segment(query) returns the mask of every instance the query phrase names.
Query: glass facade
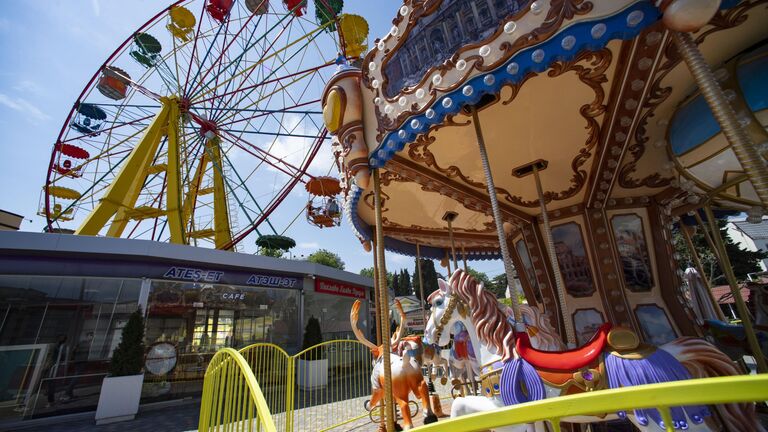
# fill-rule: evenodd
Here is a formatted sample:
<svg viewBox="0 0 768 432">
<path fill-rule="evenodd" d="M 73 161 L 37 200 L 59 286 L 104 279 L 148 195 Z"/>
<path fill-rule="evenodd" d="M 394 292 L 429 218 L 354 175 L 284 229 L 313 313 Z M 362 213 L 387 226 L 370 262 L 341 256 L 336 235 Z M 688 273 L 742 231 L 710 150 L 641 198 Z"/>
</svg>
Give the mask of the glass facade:
<svg viewBox="0 0 768 432">
<path fill-rule="evenodd" d="M 97 405 L 102 381 L 107 374 L 110 360 L 129 316 L 141 303 L 142 280 L 136 279 L 18 276 L 0 276 L 0 422 L 95 410 Z M 145 341 L 147 348 L 142 403 L 199 395 L 208 363 L 217 350 L 225 347 L 240 348 L 259 342 L 269 342 L 280 346 L 290 353 L 298 352 L 301 345 L 299 324 L 300 290 L 289 289 L 153 280 L 145 284 L 146 295 L 142 306 L 146 309 Z"/>
<path fill-rule="evenodd" d="M 218 350 L 225 347 L 240 348 L 259 342 L 274 343 L 290 353 L 296 353 L 301 345 L 299 329 L 299 290 L 183 282 L 153 281 L 147 308 L 146 338 L 149 365 L 147 369 L 142 397 L 143 402 L 199 395 L 202 389 L 203 377 L 209 361 Z"/>
<path fill-rule="evenodd" d="M 111 355 L 120 340 L 121 332 L 129 315 L 137 309 L 142 280 L 94 278 L 21 276 L 0 276 L 0 421 L 15 418 L 31 418 L 56 414 L 93 410 L 97 404 L 102 379 L 106 376 Z"/>
</svg>

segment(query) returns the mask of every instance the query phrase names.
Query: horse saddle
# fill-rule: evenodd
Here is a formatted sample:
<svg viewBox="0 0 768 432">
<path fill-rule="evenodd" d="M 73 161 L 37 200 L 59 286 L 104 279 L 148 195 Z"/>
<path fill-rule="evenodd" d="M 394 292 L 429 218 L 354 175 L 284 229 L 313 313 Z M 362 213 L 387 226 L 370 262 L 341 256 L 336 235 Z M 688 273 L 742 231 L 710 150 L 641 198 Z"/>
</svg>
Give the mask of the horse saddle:
<svg viewBox="0 0 768 432">
<path fill-rule="evenodd" d="M 608 339 L 608 335 L 612 326 L 610 323 L 604 323 L 597 331 L 590 341 L 581 347 L 569 350 L 557 352 L 538 350 L 532 347 L 528 336 L 525 332 L 517 333 L 516 346 L 517 351 L 521 357 L 536 368 L 553 371 L 570 372 L 582 369 L 594 364 L 605 349 Z"/>
</svg>

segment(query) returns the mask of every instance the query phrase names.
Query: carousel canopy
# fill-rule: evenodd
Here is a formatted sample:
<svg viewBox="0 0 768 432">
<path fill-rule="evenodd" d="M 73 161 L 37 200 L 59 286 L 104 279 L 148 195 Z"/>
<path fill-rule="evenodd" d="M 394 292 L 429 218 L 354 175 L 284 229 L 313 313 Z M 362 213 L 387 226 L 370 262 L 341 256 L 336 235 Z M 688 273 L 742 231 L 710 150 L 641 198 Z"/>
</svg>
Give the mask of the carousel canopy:
<svg viewBox="0 0 768 432">
<path fill-rule="evenodd" d="M 692 76 L 674 46 L 670 30 L 660 21 L 661 13 L 651 2 L 625 0 L 613 2 L 553 2 L 534 8 L 519 0 L 489 2 L 495 7 L 466 11 L 466 2 L 447 0 L 416 5 L 408 1 L 400 10 L 390 33 L 378 41 L 362 65 L 363 118 L 370 166 L 380 168 L 386 245 L 392 251 L 413 255 L 417 243 L 426 257 L 443 258 L 450 247 L 444 213 L 458 213 L 452 224 L 455 240 L 470 259 L 495 257 L 499 246 L 477 143 L 477 130 L 483 133 L 506 231 L 510 233 L 542 217 L 530 164 L 539 161 L 547 166 L 540 173 L 545 201 L 552 219 L 565 219 L 589 209 L 661 206 L 684 215 L 694 203 L 690 193 L 698 194 L 724 209 L 745 210 L 755 205 L 755 195 L 713 120 L 707 117 Z M 765 61 L 765 50 L 753 46 L 768 37 L 768 10 L 752 2 L 723 1 L 721 9 L 708 25 L 693 36 L 710 64 L 736 68 L 729 75 L 737 87 L 731 95 L 750 109 L 743 112 L 758 135 L 765 132 L 765 84 L 756 79 Z M 370 240 L 375 219 L 372 188 L 350 187 L 345 207 L 361 239 Z M 694 159 L 685 156 L 698 146 L 709 146 Z M 473 119 L 471 109 L 477 109 L 477 125 Z"/>
</svg>

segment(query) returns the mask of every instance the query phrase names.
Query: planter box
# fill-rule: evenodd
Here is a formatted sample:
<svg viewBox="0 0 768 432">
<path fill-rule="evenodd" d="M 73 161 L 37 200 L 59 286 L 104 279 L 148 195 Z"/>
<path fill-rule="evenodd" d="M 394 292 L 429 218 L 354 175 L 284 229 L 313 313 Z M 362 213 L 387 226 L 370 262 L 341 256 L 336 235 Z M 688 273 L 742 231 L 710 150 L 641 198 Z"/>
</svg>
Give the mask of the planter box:
<svg viewBox="0 0 768 432">
<path fill-rule="evenodd" d="M 297 361 L 297 383 L 300 389 L 309 390 L 326 387 L 328 382 L 328 360 L 326 359 L 308 361 L 299 359 Z"/>
<path fill-rule="evenodd" d="M 144 374 L 118 377 L 108 377 L 103 380 L 95 419 L 97 425 L 112 423 L 134 419 L 138 411 L 139 403 L 141 396 Z"/>
</svg>

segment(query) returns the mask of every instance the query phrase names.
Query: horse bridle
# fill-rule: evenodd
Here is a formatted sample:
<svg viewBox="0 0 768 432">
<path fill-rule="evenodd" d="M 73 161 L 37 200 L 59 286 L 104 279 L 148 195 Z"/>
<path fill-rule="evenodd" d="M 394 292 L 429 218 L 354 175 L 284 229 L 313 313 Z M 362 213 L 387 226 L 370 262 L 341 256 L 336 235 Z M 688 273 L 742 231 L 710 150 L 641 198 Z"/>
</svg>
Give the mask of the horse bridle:
<svg viewBox="0 0 768 432">
<path fill-rule="evenodd" d="M 435 341 L 432 343 L 438 344 L 445 326 L 448 324 L 453 313 L 456 308 L 461 302 L 460 298 L 457 296 L 452 294 L 449 298 L 445 311 L 439 322 L 436 325 L 436 334 Z"/>
</svg>

